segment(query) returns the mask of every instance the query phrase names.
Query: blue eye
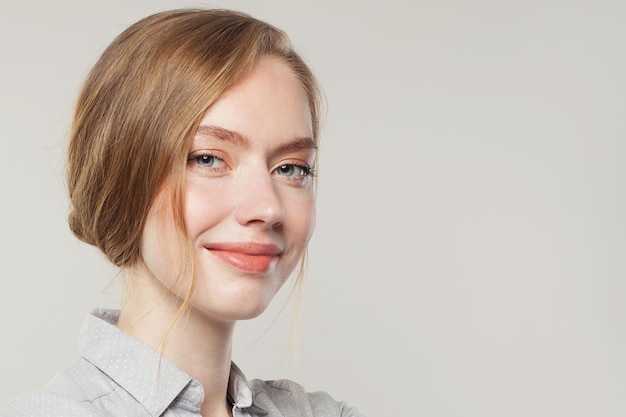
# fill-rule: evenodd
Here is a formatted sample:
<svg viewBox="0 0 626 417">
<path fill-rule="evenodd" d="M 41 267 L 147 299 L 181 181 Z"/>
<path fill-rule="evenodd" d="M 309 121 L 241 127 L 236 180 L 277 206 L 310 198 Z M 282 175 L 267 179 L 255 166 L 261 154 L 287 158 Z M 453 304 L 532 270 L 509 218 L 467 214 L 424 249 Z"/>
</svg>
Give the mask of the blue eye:
<svg viewBox="0 0 626 417">
<path fill-rule="evenodd" d="M 313 172 L 312 168 L 306 165 L 292 164 L 284 164 L 279 166 L 275 169 L 275 173 L 279 175 L 291 178 L 302 178 L 312 176 Z"/>
<path fill-rule="evenodd" d="M 195 158 L 197 163 L 202 166 L 208 167 L 212 167 L 217 161 L 217 159 L 215 156 L 207 154 L 203 154 L 205 155 L 200 155 Z"/>
<path fill-rule="evenodd" d="M 209 153 L 200 153 L 202 154 L 191 155 L 188 160 L 191 163 L 195 163 L 198 167 L 205 168 L 222 168 L 225 162 L 220 158 L 216 156 Z"/>
</svg>

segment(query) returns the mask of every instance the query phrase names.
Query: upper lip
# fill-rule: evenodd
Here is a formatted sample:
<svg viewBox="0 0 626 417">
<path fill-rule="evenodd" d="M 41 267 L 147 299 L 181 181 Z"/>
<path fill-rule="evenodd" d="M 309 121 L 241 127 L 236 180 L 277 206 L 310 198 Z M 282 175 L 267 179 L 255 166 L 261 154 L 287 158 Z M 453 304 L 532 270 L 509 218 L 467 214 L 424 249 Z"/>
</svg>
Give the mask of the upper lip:
<svg viewBox="0 0 626 417">
<path fill-rule="evenodd" d="M 282 249 L 276 245 L 272 244 L 265 244 L 253 242 L 216 242 L 205 244 L 204 247 L 209 250 L 225 251 L 249 255 L 262 256 L 276 256 L 282 254 Z"/>
</svg>

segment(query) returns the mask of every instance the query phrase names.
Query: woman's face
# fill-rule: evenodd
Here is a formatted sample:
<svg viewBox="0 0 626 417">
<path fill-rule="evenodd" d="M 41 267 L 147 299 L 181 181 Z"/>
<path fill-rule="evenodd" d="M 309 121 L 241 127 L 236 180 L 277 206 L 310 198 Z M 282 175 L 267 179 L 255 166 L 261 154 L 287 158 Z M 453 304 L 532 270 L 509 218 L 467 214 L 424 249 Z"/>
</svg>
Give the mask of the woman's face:
<svg viewBox="0 0 626 417">
<path fill-rule="evenodd" d="M 222 96 L 204 115 L 189 151 L 187 166 L 184 209 L 187 228 L 195 256 L 196 286 L 191 304 L 194 310 L 217 320 L 234 320 L 254 317 L 263 311 L 297 264 L 308 242 L 314 227 L 315 210 L 311 168 L 316 159 L 316 146 L 313 139 L 311 114 L 306 93 L 288 66 L 276 58 L 264 58 L 248 77 Z M 189 277 L 176 284 L 184 250 L 177 239 L 171 209 L 170 193 L 162 191 L 149 213 L 142 237 L 142 256 L 148 273 L 178 297 L 184 298 L 190 283 Z"/>
</svg>

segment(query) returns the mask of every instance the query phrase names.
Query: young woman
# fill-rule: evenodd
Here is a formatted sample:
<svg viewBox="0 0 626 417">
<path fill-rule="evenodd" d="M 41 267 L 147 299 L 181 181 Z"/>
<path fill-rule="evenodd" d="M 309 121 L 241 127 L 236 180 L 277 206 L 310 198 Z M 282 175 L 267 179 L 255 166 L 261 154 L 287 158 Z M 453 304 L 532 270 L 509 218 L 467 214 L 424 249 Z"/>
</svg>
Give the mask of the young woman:
<svg viewBox="0 0 626 417">
<path fill-rule="evenodd" d="M 17 398 L 1 416 L 271 416 L 358 416 L 356 411 L 322 393 L 307 393 L 292 381 L 248 381 L 231 360 L 231 344 L 235 322 L 260 315 L 302 258 L 313 229 L 315 216 L 313 179 L 319 130 L 319 91 L 311 71 L 292 48 L 284 32 L 242 13 L 223 10 L 177 10 L 149 16 L 133 25 L 115 39 L 90 72 L 77 103 L 69 148 L 68 184 L 72 207 L 69 224 L 76 237 L 99 248 L 111 262 L 123 270 L 126 283 L 121 311 L 97 310 L 89 317 L 81 337 L 81 360 L 60 374 L 44 390 Z"/>
</svg>

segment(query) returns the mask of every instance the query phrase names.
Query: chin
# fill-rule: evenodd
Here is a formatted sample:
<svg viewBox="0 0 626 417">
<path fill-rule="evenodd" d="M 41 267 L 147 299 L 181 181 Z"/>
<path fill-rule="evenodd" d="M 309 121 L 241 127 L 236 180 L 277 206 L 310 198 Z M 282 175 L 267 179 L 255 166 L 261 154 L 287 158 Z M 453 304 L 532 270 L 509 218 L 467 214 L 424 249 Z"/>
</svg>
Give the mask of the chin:
<svg viewBox="0 0 626 417">
<path fill-rule="evenodd" d="M 253 319 L 261 315 L 267 309 L 267 304 L 263 305 L 255 306 L 247 306 L 244 308 L 239 308 L 235 309 L 233 308 L 221 309 L 217 311 L 214 309 L 208 310 L 196 307 L 191 307 L 195 310 L 209 320 L 217 322 L 231 322 L 248 320 Z"/>
<path fill-rule="evenodd" d="M 194 296 L 195 300 L 192 303 L 192 308 L 202 315 L 212 320 L 224 322 L 231 321 L 247 320 L 255 318 L 261 315 L 268 307 L 274 295 L 265 294 L 251 293 L 244 291 L 244 292 L 233 294 L 222 294 L 216 297 L 203 297 L 197 293 Z"/>
<path fill-rule="evenodd" d="M 276 294 L 289 278 L 284 269 L 271 271 L 266 274 L 253 274 L 234 272 L 227 268 L 213 267 L 211 275 L 199 270 L 197 284 L 191 302 L 192 307 L 207 318 L 217 321 L 230 321 L 247 320 L 255 318 L 262 314 L 267 308 Z"/>
<path fill-rule="evenodd" d="M 267 309 L 267 305 L 263 305 L 265 306 L 259 306 L 258 308 L 254 309 L 248 309 L 244 311 L 239 310 L 241 311 L 236 312 L 232 315 L 233 317 L 232 319 L 237 321 L 244 320 L 248 320 L 256 318 L 262 314 Z"/>
</svg>

